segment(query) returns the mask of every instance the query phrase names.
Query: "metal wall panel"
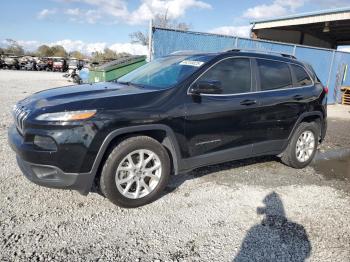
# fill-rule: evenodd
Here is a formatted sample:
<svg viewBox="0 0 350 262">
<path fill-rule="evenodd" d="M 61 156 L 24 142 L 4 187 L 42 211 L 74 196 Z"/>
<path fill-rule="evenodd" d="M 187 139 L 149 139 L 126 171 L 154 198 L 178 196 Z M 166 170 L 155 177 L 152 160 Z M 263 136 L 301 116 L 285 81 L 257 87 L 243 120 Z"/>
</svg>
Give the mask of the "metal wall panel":
<svg viewBox="0 0 350 262">
<path fill-rule="evenodd" d="M 299 60 L 304 61 L 312 65 L 323 84 L 328 86 L 329 90 L 328 103 L 332 104 L 340 101 L 341 94 L 339 90 L 341 85 L 350 85 L 349 67 L 350 63 L 350 53 L 336 51 L 329 49 L 317 48 L 306 46 L 251 39 L 196 32 L 174 30 L 157 28 L 153 28 L 152 40 L 153 46 L 153 52 L 152 57 L 157 58 L 181 50 L 190 50 L 210 52 L 214 52 L 237 48 L 244 49 L 251 49 L 277 52 L 289 54 L 294 54 Z"/>
</svg>

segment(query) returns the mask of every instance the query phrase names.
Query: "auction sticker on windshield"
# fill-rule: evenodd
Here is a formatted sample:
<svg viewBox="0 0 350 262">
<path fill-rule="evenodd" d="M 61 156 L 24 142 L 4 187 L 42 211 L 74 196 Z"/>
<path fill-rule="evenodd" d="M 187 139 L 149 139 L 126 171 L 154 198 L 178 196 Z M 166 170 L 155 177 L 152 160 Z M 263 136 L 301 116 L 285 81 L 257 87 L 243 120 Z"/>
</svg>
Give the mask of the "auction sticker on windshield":
<svg viewBox="0 0 350 262">
<path fill-rule="evenodd" d="M 185 65 L 189 66 L 198 67 L 202 66 L 204 63 L 205 62 L 197 61 L 189 60 L 185 60 L 181 62 L 180 65 Z"/>
</svg>

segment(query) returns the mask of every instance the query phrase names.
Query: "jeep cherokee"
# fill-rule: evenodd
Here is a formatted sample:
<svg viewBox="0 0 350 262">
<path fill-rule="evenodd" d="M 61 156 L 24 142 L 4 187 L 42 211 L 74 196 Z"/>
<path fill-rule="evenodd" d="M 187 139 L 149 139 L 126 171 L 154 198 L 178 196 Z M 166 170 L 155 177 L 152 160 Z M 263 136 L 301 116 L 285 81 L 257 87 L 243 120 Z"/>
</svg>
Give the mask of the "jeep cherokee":
<svg viewBox="0 0 350 262">
<path fill-rule="evenodd" d="M 325 137 L 326 127 L 327 88 L 323 86 L 311 67 L 289 55 L 237 50 L 231 50 L 226 52 L 212 53 L 178 52 L 155 60 L 122 77 L 118 81 L 57 88 L 36 93 L 16 104 L 13 111 L 15 123 L 9 130 L 9 142 L 16 154 L 19 167 L 27 178 L 37 184 L 48 187 L 78 190 L 82 194 L 97 190 L 114 203 L 123 207 L 137 207 L 151 202 L 161 195 L 171 174 L 180 174 L 200 167 L 234 160 L 266 155 L 278 155 L 285 164 L 295 168 L 303 168 L 311 162 L 319 144 Z"/>
</svg>

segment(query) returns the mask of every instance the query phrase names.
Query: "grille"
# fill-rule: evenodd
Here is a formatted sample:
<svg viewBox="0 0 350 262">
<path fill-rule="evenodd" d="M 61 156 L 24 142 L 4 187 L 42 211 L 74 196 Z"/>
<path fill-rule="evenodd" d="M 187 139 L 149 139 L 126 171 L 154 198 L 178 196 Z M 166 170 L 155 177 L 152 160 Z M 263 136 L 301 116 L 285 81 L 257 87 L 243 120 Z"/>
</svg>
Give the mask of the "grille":
<svg viewBox="0 0 350 262">
<path fill-rule="evenodd" d="M 22 106 L 15 105 L 13 112 L 13 114 L 16 126 L 20 133 L 23 134 L 24 124 L 24 123 L 28 116 L 30 112 L 30 111 Z"/>
</svg>

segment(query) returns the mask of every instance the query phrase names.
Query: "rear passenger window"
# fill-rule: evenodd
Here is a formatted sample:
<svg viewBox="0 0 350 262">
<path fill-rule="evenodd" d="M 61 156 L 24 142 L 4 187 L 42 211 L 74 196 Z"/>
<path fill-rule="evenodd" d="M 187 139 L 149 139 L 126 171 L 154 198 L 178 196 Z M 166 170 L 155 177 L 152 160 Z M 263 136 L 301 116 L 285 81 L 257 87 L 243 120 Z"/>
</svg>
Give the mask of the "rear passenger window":
<svg viewBox="0 0 350 262">
<path fill-rule="evenodd" d="M 258 68 L 260 75 L 261 90 L 272 90 L 292 87 L 292 80 L 290 71 L 289 67 L 287 63 L 280 62 L 261 59 L 257 59 Z"/>
<path fill-rule="evenodd" d="M 223 90 L 222 94 L 233 94 L 251 92 L 251 73 L 250 60 L 246 58 L 229 58 L 231 59 L 226 59 L 220 62 L 207 71 L 204 75 L 202 75 L 198 81 L 220 81 Z"/>
<path fill-rule="evenodd" d="M 291 65 L 293 71 L 295 76 L 296 80 L 295 86 L 299 87 L 301 86 L 305 86 L 312 85 L 312 81 L 307 73 L 303 67 L 295 65 Z"/>
</svg>

